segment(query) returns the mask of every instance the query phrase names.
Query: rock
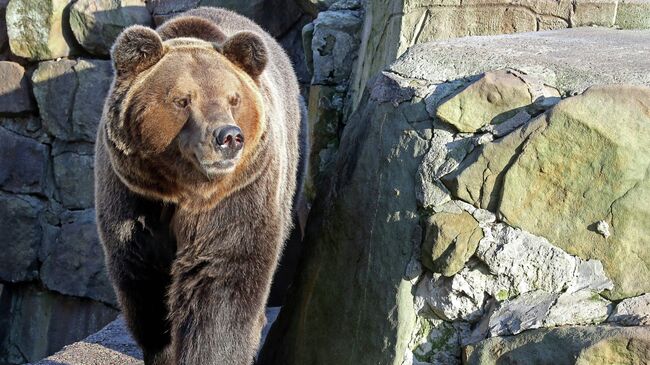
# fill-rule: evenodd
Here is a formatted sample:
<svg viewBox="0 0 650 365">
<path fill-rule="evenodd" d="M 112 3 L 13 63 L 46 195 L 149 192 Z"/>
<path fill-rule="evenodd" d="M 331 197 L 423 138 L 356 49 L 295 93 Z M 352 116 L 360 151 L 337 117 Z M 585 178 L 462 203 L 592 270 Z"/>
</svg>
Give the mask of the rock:
<svg viewBox="0 0 650 365">
<path fill-rule="evenodd" d="M 54 184 L 58 193 L 57 198 L 67 209 L 80 209 L 93 207 L 94 203 L 94 159 L 92 155 L 84 155 L 73 152 L 66 152 L 53 157 Z"/>
<path fill-rule="evenodd" d="M 419 223 L 414 187 L 415 173 L 429 145 L 421 135 L 432 128 L 431 124 L 410 124 L 402 112 L 395 108 L 392 102 L 381 102 L 369 98 L 346 127 L 332 171 L 340 173 L 325 176 L 310 215 L 315 218 L 308 223 L 300 272 L 292 285 L 293 290 L 269 335 L 258 361 L 267 364 L 384 363 L 390 359 L 401 359 L 406 352 L 415 321 L 412 290 L 414 285 L 403 277 L 412 256 L 413 245 L 410 239 Z"/>
<path fill-rule="evenodd" d="M 435 214 L 426 220 L 425 225 L 425 233 L 422 251 L 422 264 L 434 272 L 440 273 L 445 276 L 452 276 L 459 272 L 464 266 L 467 261 L 474 253 L 478 245 L 480 239 L 483 238 L 483 233 L 476 220 L 467 211 L 460 214 L 440 213 Z"/>
<path fill-rule="evenodd" d="M 91 300 L 71 297 L 44 290 L 37 284 L 23 284 L 19 285 L 6 285 L 0 296 L 0 313 L 4 313 L 0 320 L 4 334 L 0 342 L 0 361 L 4 364 L 23 364 L 27 362 L 35 362 L 57 351 L 62 347 L 79 340 L 100 329 L 115 318 L 120 313 L 116 309 Z M 77 365 L 82 363 L 75 361 L 64 363 Z M 120 361 L 112 364 L 122 364 Z M 3 316 L 8 312 L 10 316 Z M 102 361 L 109 361 L 107 357 Z"/>
<path fill-rule="evenodd" d="M 8 3 L 6 14 L 6 21 L 10 47 L 13 54 L 32 60 L 45 60 L 72 55 L 76 53 L 74 38 L 71 33 L 67 20 L 69 0 L 43 0 L 35 2 L 31 0 L 13 0 Z"/>
<path fill-rule="evenodd" d="M 597 292 L 612 288 L 612 282 L 606 277 L 601 264 L 596 261 L 583 261 L 550 244 L 548 240 L 502 224 L 488 225 L 484 230 L 486 236 L 479 243 L 476 256 L 487 265 L 491 273 L 503 278 L 503 282 L 509 282 L 507 297 L 538 290 L 550 293 L 559 293 L 566 289 L 573 292 L 583 289 L 590 289 Z"/>
<path fill-rule="evenodd" d="M 81 141 L 94 142 L 97 126 L 101 118 L 103 102 L 112 81 L 112 70 L 110 61 L 81 59 L 76 61 L 71 60 L 49 61 L 40 63 L 32 77 L 34 92 L 45 128 L 53 137 L 67 141 Z"/>
<path fill-rule="evenodd" d="M 310 23 L 311 19 L 304 15 L 300 20 L 279 39 L 279 42 L 286 52 L 292 62 L 297 77 L 303 91 L 303 95 L 307 100 L 304 90 L 308 89 L 311 79 L 311 72 L 308 68 L 306 61 L 306 55 L 303 46 L 303 38 L 302 33 L 303 27 Z"/>
<path fill-rule="evenodd" d="M 434 318 L 418 318 L 412 340 L 401 364 L 444 364 L 449 365 L 456 364 L 460 364 L 462 351 L 460 345 L 463 334 L 469 330 L 469 326 L 465 323 L 459 322 L 450 323 Z"/>
<path fill-rule="evenodd" d="M 273 0 L 252 0 L 248 1 L 232 0 L 152 0 L 147 2 L 147 6 L 152 14 L 156 25 L 160 25 L 166 20 L 179 13 L 202 6 L 220 7 L 232 10 L 253 20 L 275 37 L 281 37 L 291 28 L 302 15 L 302 10 L 295 1 Z"/>
<path fill-rule="evenodd" d="M 469 138 L 460 138 L 453 133 L 442 128 L 437 128 L 433 130 L 433 135 L 431 141 L 431 146 L 418 170 L 418 182 L 416 194 L 419 205 L 425 209 L 434 209 L 450 200 L 450 194 L 446 187 L 438 181 L 443 176 L 454 170 L 470 151 L 472 150 L 473 146 Z"/>
<path fill-rule="evenodd" d="M 96 55 L 107 56 L 114 41 L 121 31 L 128 26 L 136 24 L 151 26 L 153 22 L 151 15 L 145 6 L 145 0 L 78 0 L 72 6 L 70 12 L 70 25 L 76 39 L 86 51 Z"/>
<path fill-rule="evenodd" d="M 423 277 L 417 287 L 416 298 L 421 298 L 426 305 L 419 313 L 424 314 L 429 310 L 438 317 L 448 321 L 461 320 L 472 322 L 477 321 L 484 313 L 483 305 L 490 295 L 496 295 L 499 287 L 496 278 L 478 269 L 465 268 L 457 274 L 449 278 L 438 274 L 428 274 Z"/>
<path fill-rule="evenodd" d="M 511 300 L 503 302 L 494 313 L 490 316 L 489 323 L 489 332 L 491 336 L 510 335 L 519 333 L 525 330 L 539 328 L 543 326 L 543 321 L 552 306 L 559 296 L 558 294 L 536 291 L 523 294 Z"/>
<path fill-rule="evenodd" d="M 568 291 L 559 295 L 555 303 L 553 304 L 544 321 L 544 327 L 550 327 L 568 325 L 574 325 L 599 324 L 606 320 L 613 307 L 612 303 L 593 291 L 587 289 L 574 292 Z"/>
<path fill-rule="evenodd" d="M 103 253 L 95 225 L 95 213 L 93 209 L 65 213 L 62 217 L 62 226 L 54 244 L 44 252 L 44 261 L 41 268 L 41 280 L 47 288 L 63 294 L 89 298 L 113 305 L 117 302 L 106 272 Z"/>
<path fill-rule="evenodd" d="M 463 357 L 463 364 L 473 365 L 486 364 L 552 364 L 556 365 L 635 364 L 644 364 L 650 362 L 650 327 L 621 327 L 600 325 L 598 326 L 570 326 L 526 331 L 516 336 L 498 337 L 489 338 L 477 344 L 465 347 Z"/>
<path fill-rule="evenodd" d="M 353 10 L 322 11 L 313 22 L 314 28 L 311 43 L 313 70 L 312 84 L 323 85 L 336 85 L 348 80 L 357 55 L 356 51 L 359 46 L 359 34 L 362 23 L 361 12 Z"/>
<path fill-rule="evenodd" d="M 627 326 L 646 326 L 650 325 L 650 294 L 644 294 L 636 297 L 625 299 L 617 305 L 610 316 L 606 321 Z"/>
<path fill-rule="evenodd" d="M 24 68 L 15 62 L 0 61 L 0 115 L 11 115 L 34 111 L 34 104 L 30 95 L 30 90 Z"/>
<path fill-rule="evenodd" d="M 26 138 L 18 135 L 3 128 L 0 128 L 0 190 L 16 193 L 39 193 L 44 194 L 46 190 L 49 153 L 48 148 L 44 145 L 30 138 Z"/>
<path fill-rule="evenodd" d="M 627 83 L 637 85 L 650 85 L 650 75 L 644 54 L 650 51 L 650 31 L 624 31 L 600 28 L 577 28 L 564 30 L 481 37 L 470 37 L 419 44 L 410 48 L 390 69 L 399 74 L 434 83 L 439 83 L 446 80 L 457 80 L 494 70 L 499 70 L 504 68 L 517 70 L 537 79 L 557 89 L 561 95 L 571 95 L 582 92 L 591 86 L 618 83 Z M 584 62 L 589 59 L 598 60 L 598 62 Z"/>
<path fill-rule="evenodd" d="M 515 335 L 527 330 L 543 327 L 551 327 L 565 325 L 580 325 L 601 323 L 606 319 L 610 311 L 610 302 L 590 290 L 583 290 L 576 292 L 568 292 L 560 294 L 541 291 L 528 292 L 517 297 L 499 304 L 497 308 L 489 317 L 489 332 L 491 336 Z"/>
<path fill-rule="evenodd" d="M 38 252 L 43 236 L 43 231 L 40 221 L 44 208 L 43 202 L 33 197 L 24 195 L 10 195 L 0 192 L 0 230 L 3 238 L 0 242 L 0 251 L 4 254 L 0 255 L 0 280 L 7 282 L 29 281 L 38 278 Z"/>
<path fill-rule="evenodd" d="M 624 29 L 650 29 L 650 17 L 647 16 L 650 14 L 650 2 L 647 0 L 619 0 L 616 15 L 616 25 Z"/>
<path fill-rule="evenodd" d="M 517 72 L 509 70 L 502 70 L 484 73 L 479 80 L 472 83 L 464 89 L 441 104 L 437 109 L 436 116 L 455 127 L 461 132 L 475 132 L 485 125 L 492 124 L 499 124 L 530 108 L 536 100 L 560 96 L 555 89 L 546 87 L 537 80 L 533 81 Z"/>
<path fill-rule="evenodd" d="M 564 100 L 547 113 L 509 135 L 472 153 L 456 171 L 443 179 L 453 195 L 479 206 L 497 212 L 502 220 L 544 237 L 570 253 L 586 259 L 597 259 L 602 262 L 608 275 L 614 280 L 615 287 L 609 298 L 622 298 L 649 291 L 650 279 L 650 255 L 644 249 L 650 229 L 650 217 L 642 206 L 644 199 L 650 198 L 650 179 L 647 175 L 647 164 L 638 162 L 650 160 L 650 149 L 646 142 L 650 137 L 650 118 L 646 112 L 650 98 L 650 89 L 631 86 L 592 87 L 582 95 Z M 598 221 L 604 221 L 611 227 L 609 239 L 597 231 Z M 617 120 L 616 128 L 611 127 L 610 120 Z M 630 257 L 629 252 L 639 252 Z"/>
</svg>

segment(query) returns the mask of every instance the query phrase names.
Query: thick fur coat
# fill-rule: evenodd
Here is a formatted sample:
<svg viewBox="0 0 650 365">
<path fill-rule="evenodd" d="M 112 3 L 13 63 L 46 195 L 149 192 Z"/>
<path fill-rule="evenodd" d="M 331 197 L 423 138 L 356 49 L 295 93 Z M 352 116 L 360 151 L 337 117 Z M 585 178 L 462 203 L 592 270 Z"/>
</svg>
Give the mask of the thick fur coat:
<svg viewBox="0 0 650 365">
<path fill-rule="evenodd" d="M 260 332 L 265 322 L 264 311 L 273 273 L 292 224 L 292 204 L 300 176 L 300 143 L 304 147 L 305 128 L 304 111 L 295 74 L 288 58 L 277 42 L 252 21 L 227 10 L 212 8 L 199 8 L 181 15 L 165 23 L 156 31 L 138 26 L 129 27 L 118 37 L 112 51 L 115 78 L 106 102 L 96 142 L 96 210 L 101 240 L 104 246 L 109 273 L 129 327 L 144 352 L 145 364 L 212 365 L 250 365 L 259 344 Z M 238 130 L 222 144 L 220 132 L 226 124 Z"/>
</svg>

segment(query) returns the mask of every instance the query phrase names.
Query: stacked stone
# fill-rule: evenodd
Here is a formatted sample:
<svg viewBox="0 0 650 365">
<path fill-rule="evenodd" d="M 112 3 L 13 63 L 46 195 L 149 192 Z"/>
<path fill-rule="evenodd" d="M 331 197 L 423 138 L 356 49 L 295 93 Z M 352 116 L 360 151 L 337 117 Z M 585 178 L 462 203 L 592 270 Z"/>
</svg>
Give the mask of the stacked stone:
<svg viewBox="0 0 650 365">
<path fill-rule="evenodd" d="M 646 203 L 650 197 L 650 60 L 650 31 L 630 31 L 601 28 L 582 28 L 557 31 L 453 39 L 416 45 L 370 83 L 361 104 L 345 126 L 337 155 L 312 208 L 306 239 L 307 252 L 293 292 L 270 335 L 261 359 L 268 364 L 391 364 L 404 365 L 526 363 L 577 364 L 650 363 L 650 254 L 650 218 Z"/>
<path fill-rule="evenodd" d="M 258 21 L 278 37 L 291 56 L 304 83 L 309 83 L 302 48 L 302 27 L 313 19 L 296 4 L 280 5 L 278 1 L 154 1 L 134 0 L 0 0 L 0 251 L 0 364 L 20 364 L 37 360 L 98 330 L 115 318 L 118 313 L 116 299 L 106 273 L 102 249 L 96 232 L 93 196 L 93 160 L 95 135 L 102 112 L 104 98 L 110 87 L 113 71 L 108 57 L 112 43 L 125 27 L 136 24 L 154 27 L 173 14 L 198 6 L 209 5 L 229 7 Z"/>
</svg>

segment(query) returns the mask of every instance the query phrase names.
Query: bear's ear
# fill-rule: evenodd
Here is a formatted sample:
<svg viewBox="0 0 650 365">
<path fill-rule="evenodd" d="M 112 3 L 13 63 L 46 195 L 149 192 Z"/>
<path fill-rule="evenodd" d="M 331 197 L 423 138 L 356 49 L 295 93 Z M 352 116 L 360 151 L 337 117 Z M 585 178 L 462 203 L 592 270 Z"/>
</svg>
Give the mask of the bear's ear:
<svg viewBox="0 0 650 365">
<path fill-rule="evenodd" d="M 156 29 L 162 40 L 166 40 L 174 38 L 189 37 L 200 39 L 210 42 L 219 43 L 223 43 L 227 37 L 216 24 L 207 19 L 195 16 L 181 16 L 167 21 Z"/>
<path fill-rule="evenodd" d="M 111 50 L 111 56 L 118 76 L 126 76 L 136 74 L 152 66 L 160 60 L 164 53 L 164 49 L 162 41 L 159 35 L 152 29 L 139 25 L 135 25 L 127 28 L 118 36 Z"/>
<path fill-rule="evenodd" d="M 229 60 L 241 68 L 256 81 L 266 67 L 268 60 L 267 50 L 262 39 L 256 34 L 249 32 L 240 32 L 229 38 L 222 46 L 222 52 Z"/>
</svg>

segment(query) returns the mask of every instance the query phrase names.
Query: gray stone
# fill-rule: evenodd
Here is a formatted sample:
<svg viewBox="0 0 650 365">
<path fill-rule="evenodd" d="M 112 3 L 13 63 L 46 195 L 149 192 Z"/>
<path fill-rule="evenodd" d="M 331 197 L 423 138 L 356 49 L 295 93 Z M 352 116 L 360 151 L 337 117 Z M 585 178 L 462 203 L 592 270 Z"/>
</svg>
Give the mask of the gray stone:
<svg viewBox="0 0 650 365">
<path fill-rule="evenodd" d="M 0 192 L 0 231 L 2 235 L 0 242 L 0 280 L 7 282 L 29 281 L 38 278 L 38 252 L 43 236 L 43 231 L 40 220 L 44 207 L 43 203 L 34 197 L 22 195 L 10 195 Z"/>
<path fill-rule="evenodd" d="M 597 291 L 613 288 L 612 283 L 606 276 L 601 264 L 594 260 L 586 262 L 567 253 L 551 244 L 545 239 L 503 224 L 493 224 L 484 228 L 485 237 L 479 242 L 479 246 L 476 253 L 477 257 L 485 263 L 493 274 L 504 277 L 510 284 L 512 292 L 507 293 L 509 297 L 528 292 L 538 290 L 554 293 L 558 293 L 569 287 L 573 292 L 582 289 L 591 289 Z"/>
<path fill-rule="evenodd" d="M 103 101 L 108 92 L 112 79 L 112 69 L 109 61 L 80 59 L 76 61 L 71 60 L 49 61 L 40 63 L 32 78 L 34 86 L 34 92 L 46 130 L 56 138 L 68 141 L 83 141 L 94 142 L 98 123 L 101 117 L 103 106 Z"/>
<path fill-rule="evenodd" d="M 20 285 L 6 285 L 0 296 L 0 311 L 3 315 L 0 320 L 3 335 L 0 339 L 0 364 L 23 364 L 27 362 L 37 361 L 57 351 L 62 347 L 79 340 L 100 329 L 108 323 L 116 318 L 118 311 L 104 304 L 89 300 L 62 295 L 40 288 L 38 284 L 24 284 Z M 122 364 L 119 362 L 100 362 L 94 364 Z M 76 365 L 82 363 L 73 361 L 65 364 Z"/>
<path fill-rule="evenodd" d="M 15 62 L 0 61 L 0 114 L 6 115 L 10 115 L 29 112 L 35 109 L 30 93 L 28 81 L 23 67 Z"/>
<path fill-rule="evenodd" d="M 575 29 L 493 36 L 471 37 L 420 44 L 412 47 L 390 69 L 400 74 L 437 83 L 448 80 L 455 80 L 471 75 L 476 75 L 493 70 L 507 68 L 523 72 L 557 88 L 561 95 L 579 93 L 591 86 L 615 83 L 627 83 L 639 85 L 650 85 L 650 76 L 646 55 L 650 50 L 650 31 L 623 31 L 598 28 L 580 28 Z M 584 62 L 595 58 L 599 62 Z"/>
<path fill-rule="evenodd" d="M 70 25 L 77 41 L 89 52 L 96 55 L 107 56 L 113 43 L 121 31 L 128 26 L 136 24 L 149 26 L 153 23 L 151 15 L 145 6 L 145 0 L 78 0 L 72 6 L 70 12 Z"/>
<path fill-rule="evenodd" d="M 428 147 L 427 141 L 421 137 L 420 130 L 408 122 L 402 112 L 390 102 L 381 102 L 369 97 L 345 128 L 332 170 L 339 173 L 325 176 L 310 214 L 313 218 L 308 224 L 301 272 L 295 276 L 294 288 L 268 338 L 259 360 L 266 364 L 291 365 L 327 363 L 337 364 L 366 363 L 381 364 L 401 360 L 407 350 L 415 321 L 411 280 L 404 279 L 405 270 L 413 255 L 413 245 L 410 239 L 419 223 L 418 209 L 414 189 L 416 171 Z"/>
<path fill-rule="evenodd" d="M 359 33 L 362 22 L 360 11 L 341 10 L 321 12 L 314 22 L 314 27 L 311 45 L 313 64 L 313 73 L 312 84 L 325 85 L 331 85 L 340 84 L 348 81 L 355 60 L 357 56 L 357 50 L 359 46 Z"/>
<path fill-rule="evenodd" d="M 95 222 L 95 213 L 93 209 L 64 213 L 62 219 L 62 226 L 54 244 L 44 254 L 44 261 L 41 268 L 41 280 L 47 288 L 63 294 L 89 298 L 106 303 L 115 305 L 116 299 L 106 271 L 103 252 L 97 233 Z"/>
<path fill-rule="evenodd" d="M 452 277 L 445 277 L 439 274 L 426 274 L 420 281 L 417 287 L 416 298 L 422 298 L 426 305 L 419 313 L 424 314 L 429 310 L 439 317 L 447 321 L 462 320 L 473 322 L 477 321 L 484 313 L 483 305 L 490 293 L 497 290 L 496 278 L 477 269 L 464 268 L 462 271 Z"/>
<path fill-rule="evenodd" d="M 74 209 L 91 208 L 94 204 L 94 159 L 92 155 L 82 155 L 72 152 L 66 152 L 53 157 L 53 163 L 54 181 L 57 193 L 57 198 L 66 208 Z"/>
<path fill-rule="evenodd" d="M 465 347 L 463 357 L 463 364 L 472 365 L 499 364 L 539 364 L 572 365 L 621 364 L 646 364 L 650 362 L 650 327 L 620 327 L 604 325 L 598 326 L 568 326 L 546 329 L 541 329 L 526 331 L 516 336 L 496 337 L 484 340 L 477 344 Z"/>
<path fill-rule="evenodd" d="M 72 55 L 76 52 L 74 40 L 67 21 L 68 12 L 67 8 L 69 0 L 13 0 L 8 3 L 6 14 L 6 19 L 9 41 L 12 53 L 18 56 L 34 60 L 45 60 Z"/>
<path fill-rule="evenodd" d="M 0 189 L 15 193 L 45 193 L 47 181 L 48 162 L 49 158 L 48 147 L 30 138 L 27 138 L 8 131 L 4 128 L 0 128 Z"/>
<path fill-rule="evenodd" d="M 500 303 L 497 308 L 489 317 L 489 332 L 491 336 L 515 335 L 523 331 L 543 327 L 551 327 L 565 325 L 581 325 L 602 323 L 606 318 L 611 310 L 611 303 L 590 290 L 583 290 L 576 292 L 568 292 L 560 294 L 541 291 L 528 292 L 510 300 Z"/>
<path fill-rule="evenodd" d="M 460 345 L 462 336 L 469 330 L 469 324 L 461 322 L 450 323 L 436 318 L 427 318 L 419 317 L 409 347 L 402 361 L 397 363 L 403 365 L 460 365 L 462 350 Z"/>
<path fill-rule="evenodd" d="M 636 297 L 625 299 L 619 303 L 617 305 L 610 316 L 606 321 L 627 326 L 646 326 L 650 325 L 650 294 L 644 294 Z"/>
</svg>

